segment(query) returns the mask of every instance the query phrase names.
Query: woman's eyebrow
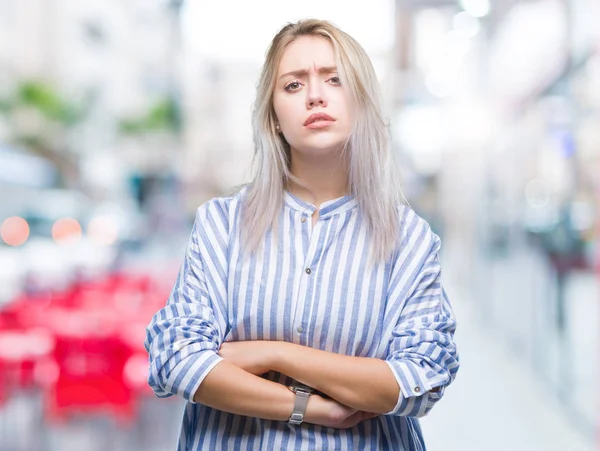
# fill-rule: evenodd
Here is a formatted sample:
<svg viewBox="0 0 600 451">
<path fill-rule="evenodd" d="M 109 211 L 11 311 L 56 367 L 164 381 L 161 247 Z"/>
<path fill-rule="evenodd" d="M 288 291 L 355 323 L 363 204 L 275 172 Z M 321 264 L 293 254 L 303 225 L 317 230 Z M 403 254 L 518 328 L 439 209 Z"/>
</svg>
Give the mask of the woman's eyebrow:
<svg viewBox="0 0 600 451">
<path fill-rule="evenodd" d="M 292 75 L 295 76 L 303 76 L 308 74 L 308 70 L 304 69 L 299 69 L 301 70 L 297 70 L 291 71 L 283 74 L 278 78 L 280 79 L 284 77 Z M 318 69 L 319 74 L 320 73 L 328 73 L 337 72 L 337 67 L 335 66 L 325 66 Z"/>
</svg>

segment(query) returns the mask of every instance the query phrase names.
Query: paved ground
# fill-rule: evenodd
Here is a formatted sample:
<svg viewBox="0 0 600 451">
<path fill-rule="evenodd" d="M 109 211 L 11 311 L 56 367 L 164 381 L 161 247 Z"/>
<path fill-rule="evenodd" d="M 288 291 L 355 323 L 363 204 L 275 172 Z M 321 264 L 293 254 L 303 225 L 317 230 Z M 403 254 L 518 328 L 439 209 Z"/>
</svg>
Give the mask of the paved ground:
<svg viewBox="0 0 600 451">
<path fill-rule="evenodd" d="M 537 382 L 530 366 L 510 352 L 500 339 L 488 330 L 484 330 L 473 308 L 469 307 L 469 302 L 452 288 L 448 288 L 459 322 L 456 338 L 461 354 L 461 369 L 455 382 L 447 391 L 445 397 L 422 422 L 429 451 L 583 451 L 593 451 L 592 436 L 578 428 L 575 423 L 561 407 L 553 394 L 549 393 L 547 385 Z"/>
</svg>

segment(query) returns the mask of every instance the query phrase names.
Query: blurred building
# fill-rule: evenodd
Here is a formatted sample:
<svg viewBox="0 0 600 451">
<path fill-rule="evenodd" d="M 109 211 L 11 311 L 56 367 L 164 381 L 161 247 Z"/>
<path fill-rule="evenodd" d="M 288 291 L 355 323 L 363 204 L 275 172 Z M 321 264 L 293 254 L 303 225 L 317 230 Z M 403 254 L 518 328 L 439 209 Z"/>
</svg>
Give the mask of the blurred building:
<svg viewBox="0 0 600 451">
<path fill-rule="evenodd" d="M 81 170 L 75 183 L 98 191 L 123 192 L 129 172 L 152 173 L 171 169 L 172 151 L 177 151 L 177 141 L 172 138 L 172 130 L 146 130 L 142 126 L 123 134 L 123 123 L 142 123 L 157 105 L 178 103 L 179 69 L 179 0 L 127 1 L 26 0 L 17 2 L 0 1 L 0 75 L 3 97 L 8 98 L 24 83 L 41 83 L 52 88 L 57 96 L 80 109 L 86 119 L 69 129 L 58 152 L 70 152 Z M 43 126 L 42 121 L 31 109 L 23 108 L 10 117 L 11 127 L 35 128 Z M 147 132 L 154 132 L 155 139 L 143 140 Z M 11 139 L 5 126 L 0 138 Z"/>
<path fill-rule="evenodd" d="M 592 17 L 600 16 L 600 5 L 593 1 L 421 1 L 397 0 L 396 80 L 397 84 L 395 135 L 403 161 L 413 169 L 412 201 L 446 238 L 446 252 L 453 257 L 448 272 L 472 295 L 483 321 L 495 327 L 515 352 L 528 361 L 537 377 L 549 387 L 581 429 L 591 436 L 596 419 L 596 403 L 593 394 L 598 367 L 598 300 L 600 285 L 594 271 L 598 260 L 600 139 L 600 104 L 598 78 L 600 63 L 600 32 Z"/>
<path fill-rule="evenodd" d="M 188 53 L 186 57 L 186 75 L 182 105 L 185 118 L 183 170 L 184 181 L 186 186 L 188 209 L 194 209 L 209 198 L 231 191 L 233 187 L 249 181 L 253 153 L 251 121 L 252 106 L 256 92 L 255 87 L 260 66 L 254 61 L 221 61 Z"/>
</svg>

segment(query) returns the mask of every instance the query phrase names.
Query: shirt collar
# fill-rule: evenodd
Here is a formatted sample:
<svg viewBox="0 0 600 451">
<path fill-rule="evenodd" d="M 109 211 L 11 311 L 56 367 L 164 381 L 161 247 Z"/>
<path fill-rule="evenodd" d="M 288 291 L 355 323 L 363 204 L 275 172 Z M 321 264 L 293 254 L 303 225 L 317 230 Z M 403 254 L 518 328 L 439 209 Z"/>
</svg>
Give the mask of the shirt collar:
<svg viewBox="0 0 600 451">
<path fill-rule="evenodd" d="M 321 204 L 319 210 L 319 217 L 325 217 L 330 216 L 348 211 L 356 207 L 358 203 L 354 195 L 347 195 L 345 196 L 327 201 Z M 287 191 L 284 191 L 284 202 L 291 208 L 300 212 L 313 214 L 317 208 L 316 206 L 301 199 Z"/>
</svg>

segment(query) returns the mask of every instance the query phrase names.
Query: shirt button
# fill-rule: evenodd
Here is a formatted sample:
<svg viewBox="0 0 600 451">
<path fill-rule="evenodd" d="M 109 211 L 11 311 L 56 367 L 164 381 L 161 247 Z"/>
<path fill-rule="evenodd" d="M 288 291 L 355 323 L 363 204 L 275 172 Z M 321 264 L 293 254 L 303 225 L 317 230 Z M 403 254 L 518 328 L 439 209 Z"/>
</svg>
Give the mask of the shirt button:
<svg viewBox="0 0 600 451">
<path fill-rule="evenodd" d="M 306 268 L 305 270 L 306 274 L 309 274 L 310 275 L 312 271 L 311 270 L 310 268 Z"/>
<path fill-rule="evenodd" d="M 421 391 L 420 386 L 419 388 L 418 386 L 414 388 L 414 390 L 417 394 L 418 393 Z"/>
<path fill-rule="evenodd" d="M 301 326 L 297 328 L 297 332 L 301 334 L 303 332 L 303 328 Z"/>
<path fill-rule="evenodd" d="M 301 223 L 305 223 L 306 221 L 306 217 L 303 217 L 300 219 Z"/>
</svg>

